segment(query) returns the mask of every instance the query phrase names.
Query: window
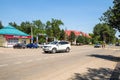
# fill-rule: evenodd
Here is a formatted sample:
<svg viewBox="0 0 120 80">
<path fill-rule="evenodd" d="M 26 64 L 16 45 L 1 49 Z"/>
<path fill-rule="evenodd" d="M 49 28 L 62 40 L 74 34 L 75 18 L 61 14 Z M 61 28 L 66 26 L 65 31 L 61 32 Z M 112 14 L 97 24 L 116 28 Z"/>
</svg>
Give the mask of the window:
<svg viewBox="0 0 120 80">
<path fill-rule="evenodd" d="M 59 44 L 64 45 L 64 44 L 68 44 L 68 42 L 62 42 L 64 41 L 60 42 L 59 43 Z"/>
<path fill-rule="evenodd" d="M 18 38 L 12 38 L 8 39 L 8 44 L 13 44 L 18 43 Z"/>
</svg>

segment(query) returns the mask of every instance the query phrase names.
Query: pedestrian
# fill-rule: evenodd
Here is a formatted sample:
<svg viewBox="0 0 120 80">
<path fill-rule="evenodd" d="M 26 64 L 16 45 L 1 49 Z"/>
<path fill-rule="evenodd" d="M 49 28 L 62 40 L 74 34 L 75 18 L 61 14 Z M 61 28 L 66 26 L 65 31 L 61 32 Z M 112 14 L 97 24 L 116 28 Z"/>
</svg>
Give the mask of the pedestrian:
<svg viewBox="0 0 120 80">
<path fill-rule="evenodd" d="M 103 41 L 102 44 L 102 48 L 105 48 L 105 41 Z"/>
</svg>

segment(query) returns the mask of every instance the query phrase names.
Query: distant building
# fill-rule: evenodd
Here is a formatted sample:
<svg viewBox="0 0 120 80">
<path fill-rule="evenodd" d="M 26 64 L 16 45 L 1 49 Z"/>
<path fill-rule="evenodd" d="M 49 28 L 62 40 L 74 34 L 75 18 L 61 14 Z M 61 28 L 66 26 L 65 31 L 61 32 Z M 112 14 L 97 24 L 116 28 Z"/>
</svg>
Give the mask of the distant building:
<svg viewBox="0 0 120 80">
<path fill-rule="evenodd" d="M 75 36 L 79 36 L 82 35 L 81 32 L 73 30 L 65 30 L 65 34 L 68 36 L 70 36 L 71 32 L 74 32 Z"/>
<path fill-rule="evenodd" d="M 89 38 L 91 38 L 91 36 L 89 36 L 89 35 L 85 33 L 80 31 L 70 30 L 65 30 L 65 34 L 68 36 L 70 36 L 71 32 L 74 32 L 75 36 L 79 37 L 77 36 L 83 36 Z"/>
<path fill-rule="evenodd" d="M 68 36 L 70 36 L 71 32 L 75 32 L 74 33 L 76 37 L 74 42 L 72 43 L 75 44 L 76 44 L 77 37 L 79 36 L 83 36 L 89 38 L 91 38 L 91 36 L 89 36 L 89 35 L 85 33 L 80 31 L 70 30 L 65 30 L 65 34 Z"/>
<path fill-rule="evenodd" d="M 14 44 L 19 43 L 27 43 L 25 44 L 30 43 L 31 36 L 17 29 L 12 26 L 8 25 L 10 26 L 2 27 L 4 28 L 0 29 L 0 46 L 5 47 L 13 47 Z"/>
</svg>

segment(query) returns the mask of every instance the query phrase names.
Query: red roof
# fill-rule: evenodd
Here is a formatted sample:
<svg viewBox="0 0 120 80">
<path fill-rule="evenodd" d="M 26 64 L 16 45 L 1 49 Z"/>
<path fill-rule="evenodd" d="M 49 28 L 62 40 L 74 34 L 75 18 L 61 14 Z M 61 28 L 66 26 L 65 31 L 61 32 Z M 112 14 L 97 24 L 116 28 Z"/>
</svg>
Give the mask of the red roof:
<svg viewBox="0 0 120 80">
<path fill-rule="evenodd" d="M 75 36 L 77 36 L 81 35 L 81 32 L 72 30 L 67 30 L 64 32 L 68 35 L 66 36 L 70 36 L 71 32 L 74 32 Z"/>
<path fill-rule="evenodd" d="M 89 35 L 85 33 L 80 31 L 71 30 L 67 30 L 64 32 L 68 35 L 66 36 L 70 36 L 71 32 L 74 32 L 75 36 L 80 36 L 81 35 L 85 37 L 91 38 L 91 36 L 89 36 Z"/>
</svg>

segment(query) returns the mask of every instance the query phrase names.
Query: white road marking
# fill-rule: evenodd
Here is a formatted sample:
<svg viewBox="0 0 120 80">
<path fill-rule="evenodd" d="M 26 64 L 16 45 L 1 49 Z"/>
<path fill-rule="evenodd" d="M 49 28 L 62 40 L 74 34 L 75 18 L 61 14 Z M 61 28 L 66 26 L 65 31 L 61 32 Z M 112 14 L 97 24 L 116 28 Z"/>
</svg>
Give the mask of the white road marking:
<svg viewBox="0 0 120 80">
<path fill-rule="evenodd" d="M 0 65 L 0 67 L 4 67 L 9 65 L 7 64 L 4 64 Z"/>
</svg>

